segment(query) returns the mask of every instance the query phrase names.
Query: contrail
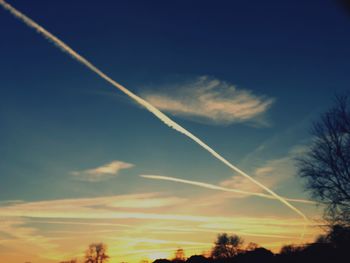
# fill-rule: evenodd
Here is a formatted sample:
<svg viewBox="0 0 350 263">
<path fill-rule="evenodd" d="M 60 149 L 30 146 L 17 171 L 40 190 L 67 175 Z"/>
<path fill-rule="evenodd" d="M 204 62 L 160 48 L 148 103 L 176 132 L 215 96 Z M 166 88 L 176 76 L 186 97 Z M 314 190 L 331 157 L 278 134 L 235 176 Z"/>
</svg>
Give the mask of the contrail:
<svg viewBox="0 0 350 263">
<path fill-rule="evenodd" d="M 44 28 L 22 13 L 4 1 L 0 0 L 0 4 L 5 10 L 9 11 L 12 15 L 20 20 L 28 26 L 32 28 L 63 51 L 85 66 L 125 94 L 149 111 L 165 124 L 188 137 L 199 145 L 211 154 L 217 159 L 234 171 L 245 177 L 273 196 L 300 216 L 305 220 L 305 228 L 308 221 L 308 219 L 305 214 L 282 197 L 234 165 L 227 160 L 200 139 L 174 121 L 167 116 L 151 104 L 112 79 L 83 57 L 58 38 L 49 32 Z M 304 231 L 301 235 L 301 239 L 303 239 Z"/>
<path fill-rule="evenodd" d="M 162 180 L 176 182 L 192 185 L 198 186 L 200 187 L 209 189 L 222 191 L 236 193 L 246 195 L 256 196 L 265 198 L 270 199 L 276 199 L 275 197 L 267 194 L 247 191 L 231 188 L 222 187 L 220 186 L 206 183 L 197 181 L 189 180 L 173 177 L 166 176 L 152 175 L 138 175 L 141 177 L 149 179 L 158 180 Z M 315 202 L 310 200 L 300 199 L 289 198 L 283 197 L 285 201 L 286 200 L 290 202 L 294 202 L 308 204 L 315 204 Z"/>
</svg>

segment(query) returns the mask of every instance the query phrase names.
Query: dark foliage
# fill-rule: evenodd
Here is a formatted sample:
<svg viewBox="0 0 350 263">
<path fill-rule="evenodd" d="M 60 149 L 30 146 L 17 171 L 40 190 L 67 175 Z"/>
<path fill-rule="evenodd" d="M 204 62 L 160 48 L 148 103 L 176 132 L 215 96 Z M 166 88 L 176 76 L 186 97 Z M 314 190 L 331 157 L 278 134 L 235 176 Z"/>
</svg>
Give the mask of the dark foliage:
<svg viewBox="0 0 350 263">
<path fill-rule="evenodd" d="M 186 260 L 186 263 L 210 263 L 211 260 L 201 255 L 194 255 L 190 257 Z"/>
<path fill-rule="evenodd" d="M 109 257 L 107 254 L 107 245 L 103 243 L 93 243 L 92 245 L 91 243 L 85 253 L 85 263 L 103 263 L 108 261 Z"/>
<path fill-rule="evenodd" d="M 298 158 L 298 165 L 299 175 L 306 180 L 306 187 L 312 194 L 315 199 L 326 206 L 325 217 L 331 225 L 340 224 L 350 226 L 350 100 L 348 96 L 343 95 L 336 98 L 336 103 L 330 110 L 323 114 L 318 122 L 314 123 L 312 134 L 314 139 L 308 150 L 302 157 Z"/>
<path fill-rule="evenodd" d="M 231 257 L 209 258 L 200 255 L 190 256 L 184 263 L 309 263 L 313 262 L 318 263 L 327 263 L 331 262 L 338 263 L 345 263 L 349 262 L 350 240 L 350 228 L 338 225 L 332 227 L 327 234 L 319 238 L 313 243 L 302 246 L 288 245 L 282 248 L 279 254 L 274 254 L 270 251 L 256 245 L 248 245 L 245 250 L 241 249 Z M 173 263 L 175 262 L 165 259 L 160 259 L 153 262 L 155 263 Z"/>
<path fill-rule="evenodd" d="M 174 263 L 181 263 L 185 262 L 185 254 L 183 249 L 181 248 L 177 249 L 175 252 L 175 256 L 173 260 L 171 261 Z"/>
<path fill-rule="evenodd" d="M 244 242 L 242 238 L 236 235 L 232 235 L 230 236 L 225 233 L 218 235 L 215 244 L 214 248 L 212 250 L 212 257 L 215 259 L 222 259 L 231 258 L 238 254 Z"/>
<path fill-rule="evenodd" d="M 271 262 L 274 258 L 274 254 L 270 251 L 264 248 L 256 248 L 256 249 L 249 251 L 244 252 L 237 255 L 235 261 L 236 262 L 246 263 L 253 262 Z"/>
<path fill-rule="evenodd" d="M 167 259 L 156 259 L 156 260 L 152 262 L 154 263 L 172 263 L 172 261 Z"/>
</svg>

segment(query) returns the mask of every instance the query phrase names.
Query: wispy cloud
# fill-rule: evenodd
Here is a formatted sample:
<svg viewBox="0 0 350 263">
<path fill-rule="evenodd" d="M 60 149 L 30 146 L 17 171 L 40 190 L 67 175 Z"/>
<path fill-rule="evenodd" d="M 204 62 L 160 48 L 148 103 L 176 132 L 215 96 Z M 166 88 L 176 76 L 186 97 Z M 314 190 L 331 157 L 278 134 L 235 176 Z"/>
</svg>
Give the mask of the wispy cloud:
<svg viewBox="0 0 350 263">
<path fill-rule="evenodd" d="M 287 224 L 291 226 L 291 222 L 285 223 L 289 220 L 285 218 L 242 217 L 238 217 L 211 215 L 201 215 L 195 212 L 195 215 L 189 214 L 178 213 L 182 206 L 189 202 L 184 199 L 178 198 L 177 202 L 172 201 L 177 197 L 161 197 L 156 194 L 144 194 L 126 195 L 106 197 L 68 199 L 48 200 L 9 205 L 0 209 L 3 220 L 7 218 L 24 218 L 34 220 L 32 223 L 36 222 L 42 224 L 45 222 L 51 224 L 71 224 L 76 225 L 80 221 L 65 221 L 68 220 L 90 220 L 82 224 L 96 225 L 108 227 L 109 226 L 113 227 L 117 226 L 129 228 L 131 223 L 135 223 L 135 221 L 129 221 L 129 224 L 117 224 L 115 220 L 130 219 L 142 219 L 143 224 L 139 226 L 143 229 L 147 228 L 157 230 L 162 229 L 156 226 L 154 219 L 158 222 L 181 222 L 189 224 L 197 224 L 198 227 L 206 229 L 214 224 L 219 230 L 229 225 L 237 230 L 241 230 L 248 226 L 256 225 L 258 228 L 264 225 L 264 227 L 270 226 L 283 225 Z M 173 208 L 172 213 L 164 213 L 163 210 L 152 210 L 152 212 L 143 212 L 142 210 L 147 209 L 141 201 L 137 208 L 132 203 L 129 208 L 122 202 L 129 200 L 139 200 L 146 199 L 150 200 L 154 198 L 158 199 L 161 205 L 157 204 L 153 208 L 172 206 Z M 292 218 L 293 224 L 299 226 L 303 224 L 303 220 Z M 97 223 L 96 220 L 113 220 L 113 224 L 106 222 Z M 183 227 L 179 229 L 173 229 L 182 231 Z M 192 211 L 197 208 L 191 207 Z M 134 228 L 135 232 L 140 229 Z M 123 203 L 121 207 L 117 204 Z M 136 211 L 135 208 L 142 209 Z M 146 225 L 147 220 L 150 225 Z M 167 227 L 163 230 L 169 230 Z"/>
<path fill-rule="evenodd" d="M 92 182 L 96 182 L 108 179 L 113 177 L 119 175 L 120 171 L 131 168 L 134 166 L 133 164 L 117 160 L 111 162 L 95 168 L 79 171 L 74 171 L 71 173 L 75 178 L 80 180 Z"/>
<path fill-rule="evenodd" d="M 194 80 L 183 83 L 170 85 L 170 88 L 165 91 L 147 90 L 140 93 L 144 98 L 158 108 L 174 115 L 189 118 L 197 121 L 208 122 L 216 124 L 229 124 L 237 122 L 249 122 L 262 123 L 262 116 L 270 107 L 275 99 L 264 96 L 255 95 L 251 91 L 244 89 L 239 89 L 230 83 L 206 76 L 202 76 Z"/>
<path fill-rule="evenodd" d="M 10 236 L 4 243 L 7 250 L 1 252 L 2 257 L 7 258 L 16 259 L 20 260 L 19 254 L 27 254 L 34 258 L 40 258 L 48 260 L 48 259 L 57 261 L 60 257 L 57 257 L 56 249 L 57 245 L 52 242 L 52 239 L 39 234 L 36 228 L 26 225 L 26 220 L 22 218 L 11 218 L 1 217 L 0 220 L 1 228 L 2 232 Z M 0 239 L 0 244 L 2 243 Z"/>
<path fill-rule="evenodd" d="M 233 193 L 245 196 L 256 196 L 265 198 L 270 199 L 277 199 L 271 195 L 265 194 L 260 192 L 261 189 L 257 189 L 256 185 L 251 186 L 252 184 L 250 180 L 244 181 L 240 176 L 237 181 L 236 177 L 232 177 L 232 179 L 226 180 L 220 183 L 221 185 L 234 186 L 233 188 L 229 188 L 197 181 L 183 179 L 174 177 L 154 175 L 140 175 L 140 177 L 157 180 L 162 180 L 176 182 L 180 183 L 193 185 L 209 189 Z M 315 204 L 315 202 L 309 200 L 284 197 L 282 197 L 286 200 L 292 202 L 296 202 L 308 204 Z M 271 167 L 267 167 L 269 169 L 265 169 L 261 168 L 261 172 L 268 172 Z M 253 189 L 250 191 L 249 190 L 249 188 Z"/>
<path fill-rule="evenodd" d="M 271 164 L 273 166 L 267 165 L 256 169 L 254 174 L 254 178 L 261 182 L 265 185 L 270 188 L 274 187 L 277 184 L 282 181 L 285 176 L 282 172 L 282 174 L 278 174 L 277 177 L 273 176 L 275 173 L 276 168 Z M 240 189 L 244 191 L 255 192 L 261 193 L 263 190 L 255 185 L 250 181 L 245 178 L 238 176 L 232 176 L 231 178 L 224 180 L 219 183 L 222 187 L 227 187 L 231 188 Z"/>
<path fill-rule="evenodd" d="M 263 245 L 267 241 L 275 240 L 280 242 L 297 241 L 297 235 L 304 223 L 302 219 L 285 217 L 268 217 L 260 215 L 243 216 L 236 212 L 222 215 L 214 211 L 203 208 L 197 205 L 205 200 L 200 197 L 192 197 L 191 201 L 167 194 L 153 193 L 136 194 L 67 199 L 47 200 L 16 203 L 9 203 L 4 206 L 0 206 L 0 221 L 3 244 L 15 250 L 6 256 L 13 259 L 20 250 L 27 258 L 31 258 L 38 262 L 56 262 L 60 259 L 79 256 L 85 245 L 100 239 L 109 245 L 111 253 L 123 257 L 131 258 L 125 251 L 140 251 L 133 261 L 138 261 L 142 254 L 147 257 L 151 254 L 151 250 L 160 251 L 168 247 L 171 252 L 180 246 L 189 252 L 194 245 L 200 250 L 188 253 L 201 253 L 205 248 L 210 249 L 212 240 L 217 233 L 231 231 L 242 236 L 247 240 L 253 240 Z M 314 225 L 309 225 L 306 233 L 310 241 L 318 232 Z M 42 256 L 43 260 L 30 256 L 32 251 Z M 64 254 L 69 249 L 71 254 Z M 174 241 L 176 240 L 186 240 L 186 242 Z M 42 249 L 48 253 L 42 254 Z"/>
<path fill-rule="evenodd" d="M 187 199 L 169 196 L 162 196 L 156 193 L 143 193 L 141 194 L 134 194 L 122 195 L 106 196 L 90 198 L 61 199 L 53 200 L 48 200 L 32 202 L 25 202 L 17 204 L 8 204 L 10 205 L 0 207 L 0 214 L 3 216 L 21 216 L 41 218 L 114 218 L 143 217 L 138 213 L 119 212 L 119 208 L 132 209 L 142 209 L 157 208 L 178 205 L 184 203 Z M 114 211 L 118 208 L 118 212 Z M 150 217 L 146 215 L 145 217 Z"/>
<path fill-rule="evenodd" d="M 287 181 L 292 179 L 296 176 L 296 171 L 294 159 L 303 150 L 303 146 L 294 146 L 286 155 L 279 158 L 269 160 L 264 163 L 260 166 L 256 168 L 253 174 L 254 178 L 268 187 L 273 189 L 276 188 Z M 233 176 L 226 180 L 221 181 L 220 184 L 222 187 L 226 187 L 235 188 L 246 191 L 257 192 L 262 192 L 262 189 L 254 184 L 249 180 L 243 177 L 237 176 Z"/>
</svg>

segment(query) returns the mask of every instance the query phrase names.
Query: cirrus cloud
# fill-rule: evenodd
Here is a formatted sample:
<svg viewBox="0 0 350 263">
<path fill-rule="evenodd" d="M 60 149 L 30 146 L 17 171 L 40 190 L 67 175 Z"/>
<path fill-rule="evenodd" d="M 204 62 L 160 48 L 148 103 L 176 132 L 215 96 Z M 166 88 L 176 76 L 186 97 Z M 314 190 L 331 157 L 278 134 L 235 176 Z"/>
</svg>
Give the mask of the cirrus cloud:
<svg viewBox="0 0 350 263">
<path fill-rule="evenodd" d="M 141 94 L 144 98 L 156 107 L 166 112 L 168 112 L 176 116 L 184 117 L 192 120 L 217 124 L 229 124 L 241 122 L 252 122 L 256 124 L 264 124 L 262 116 L 270 107 L 275 99 L 264 96 L 253 94 L 250 90 L 240 89 L 230 83 L 206 76 L 201 77 L 183 84 L 170 85 L 170 88 L 166 91 L 145 90 Z"/>
<path fill-rule="evenodd" d="M 75 178 L 80 180 L 92 182 L 96 182 L 108 179 L 114 176 L 115 176 L 119 175 L 120 171 L 131 168 L 134 166 L 133 164 L 121 161 L 116 160 L 111 162 L 95 168 L 79 171 L 74 171 L 70 173 L 75 177 Z"/>
</svg>

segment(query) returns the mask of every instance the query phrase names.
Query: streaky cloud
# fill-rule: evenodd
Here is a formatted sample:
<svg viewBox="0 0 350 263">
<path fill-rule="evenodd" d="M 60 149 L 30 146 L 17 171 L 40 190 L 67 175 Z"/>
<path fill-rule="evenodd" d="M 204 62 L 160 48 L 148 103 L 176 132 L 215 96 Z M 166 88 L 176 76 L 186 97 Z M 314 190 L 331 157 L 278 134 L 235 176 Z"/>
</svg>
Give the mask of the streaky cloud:
<svg viewBox="0 0 350 263">
<path fill-rule="evenodd" d="M 263 96 L 254 95 L 250 90 L 239 88 L 229 83 L 209 76 L 201 76 L 185 82 L 170 84 L 168 89 L 160 91 L 153 89 L 147 89 L 142 91 L 141 95 L 154 106 L 161 110 L 176 116 L 183 117 L 195 121 L 213 124 L 222 125 L 245 122 L 257 124 L 267 124 L 262 118 L 264 113 L 268 110 L 274 101 L 274 99 Z"/>
<path fill-rule="evenodd" d="M 244 195 L 261 197 L 269 199 L 277 199 L 273 196 L 261 193 L 247 191 L 231 188 L 222 187 L 220 186 L 206 183 L 197 181 L 189 180 L 173 177 L 166 176 L 152 175 L 138 175 L 141 177 L 149 179 L 169 181 L 198 186 L 200 187 L 209 189 L 235 193 Z M 315 204 L 315 202 L 310 200 L 303 199 L 299 199 L 283 197 L 285 201 L 286 200 L 292 202 L 302 203 L 307 204 Z"/>
<path fill-rule="evenodd" d="M 28 26 L 34 29 L 48 40 L 54 44 L 61 50 L 69 55 L 80 63 L 84 65 L 103 79 L 122 92 L 139 104 L 147 109 L 151 113 L 154 115 L 166 125 L 183 134 L 203 148 L 224 164 L 234 171 L 247 178 L 274 197 L 286 206 L 302 217 L 305 222 L 304 230 L 301 234 L 301 241 L 303 238 L 306 227 L 309 221 L 305 214 L 282 197 L 231 163 L 209 146 L 200 139 L 180 125 L 171 119 L 151 104 L 135 94 L 108 76 L 62 41 L 38 24 L 3 0 L 0 0 L 0 4 L 5 10 L 9 11 L 12 15 L 20 20 Z"/>
<path fill-rule="evenodd" d="M 120 174 L 118 173 L 123 170 L 131 168 L 134 166 L 133 164 L 117 160 L 111 162 L 95 168 L 79 171 L 74 171 L 70 173 L 77 179 L 84 181 L 93 182 L 97 182 L 111 178 L 112 176 L 116 176 Z"/>
</svg>

